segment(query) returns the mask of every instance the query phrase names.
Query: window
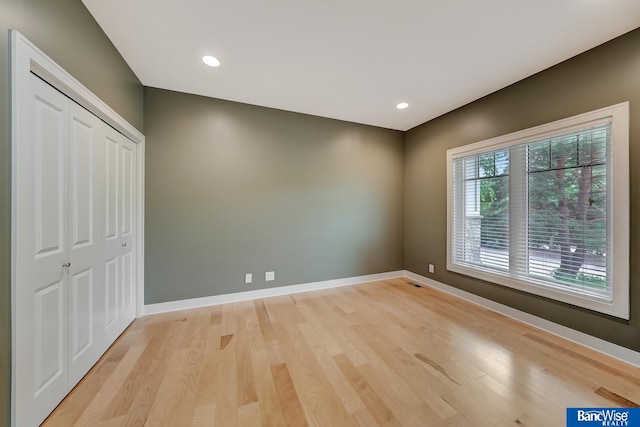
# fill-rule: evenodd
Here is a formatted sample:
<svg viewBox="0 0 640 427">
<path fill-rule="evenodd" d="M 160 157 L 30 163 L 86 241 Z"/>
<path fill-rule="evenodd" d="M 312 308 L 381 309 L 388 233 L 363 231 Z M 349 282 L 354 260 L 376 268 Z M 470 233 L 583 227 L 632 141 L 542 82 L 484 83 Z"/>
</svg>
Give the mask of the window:
<svg viewBox="0 0 640 427">
<path fill-rule="evenodd" d="M 628 153 L 629 125 L 629 103 L 614 106 L 448 151 L 448 217 L 447 266 L 449 270 L 626 319 L 629 315 L 629 176 Z"/>
</svg>

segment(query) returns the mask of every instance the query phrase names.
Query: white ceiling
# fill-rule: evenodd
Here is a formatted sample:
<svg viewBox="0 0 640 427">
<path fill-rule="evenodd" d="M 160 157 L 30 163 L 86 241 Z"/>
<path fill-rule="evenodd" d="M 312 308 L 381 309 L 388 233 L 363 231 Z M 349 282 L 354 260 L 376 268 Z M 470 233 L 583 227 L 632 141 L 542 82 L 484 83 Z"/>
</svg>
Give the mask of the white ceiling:
<svg viewBox="0 0 640 427">
<path fill-rule="evenodd" d="M 531 75 L 640 26 L 640 0 L 256 0 L 82 0 L 144 85 L 401 130 L 406 130 Z M 201 62 L 202 55 L 215 55 L 223 64 L 218 68 L 209 68 Z M 409 102 L 410 108 L 400 111 L 394 106 L 401 101 Z"/>
</svg>

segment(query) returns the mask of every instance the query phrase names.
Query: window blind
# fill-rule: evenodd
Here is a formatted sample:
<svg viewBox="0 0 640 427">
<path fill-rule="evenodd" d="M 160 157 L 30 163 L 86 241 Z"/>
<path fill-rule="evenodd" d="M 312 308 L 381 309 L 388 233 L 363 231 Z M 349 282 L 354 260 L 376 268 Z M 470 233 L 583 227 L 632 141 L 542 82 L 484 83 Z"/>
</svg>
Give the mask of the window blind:
<svg viewBox="0 0 640 427">
<path fill-rule="evenodd" d="M 504 273 L 509 267 L 509 150 L 500 150 L 454 159 L 454 198 L 457 202 L 453 204 L 454 211 L 454 257 L 458 262 Z"/>
<path fill-rule="evenodd" d="M 452 258 L 454 263 L 543 286 L 609 301 L 612 297 L 610 249 L 610 196 L 611 124 L 608 119 L 535 139 L 508 144 L 499 148 L 454 158 L 452 166 L 453 177 L 452 198 Z"/>
</svg>

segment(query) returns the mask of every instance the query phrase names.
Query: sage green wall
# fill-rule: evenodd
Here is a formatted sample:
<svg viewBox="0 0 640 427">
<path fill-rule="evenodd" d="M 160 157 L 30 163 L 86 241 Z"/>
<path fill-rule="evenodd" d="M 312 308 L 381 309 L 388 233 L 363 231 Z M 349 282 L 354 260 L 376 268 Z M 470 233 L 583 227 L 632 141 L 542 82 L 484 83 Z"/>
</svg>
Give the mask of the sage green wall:
<svg viewBox="0 0 640 427">
<path fill-rule="evenodd" d="M 640 162 L 640 31 L 636 31 L 406 133 L 403 158 L 403 136 L 400 132 L 148 88 L 144 91 L 147 146 L 146 245 L 146 303 L 152 303 L 395 270 L 405 268 L 437 280 L 591 334 L 640 351 L 640 269 L 635 261 L 640 255 L 640 171 L 632 167 L 631 280 L 632 317 L 629 323 L 447 272 L 445 266 L 446 223 L 445 154 L 447 149 L 627 100 L 632 102 L 631 165 Z M 10 180 L 11 172 L 9 122 L 9 27 L 19 30 L 137 128 L 143 130 L 143 91 L 139 82 L 79 0 L 0 0 L 0 283 L 0 425 L 9 425 L 10 399 Z M 276 281 L 264 283 L 264 271 L 276 270 Z M 254 272 L 254 284 L 243 283 L 244 272 Z M 428 262 L 436 263 L 437 273 L 429 276 L 426 268 Z"/>
<path fill-rule="evenodd" d="M 137 128 L 142 131 L 143 117 L 143 91 L 140 83 L 84 6 L 80 0 L 0 0 L 0 425 L 10 425 L 11 338 L 10 307 L 10 205 L 11 171 L 9 115 L 10 108 L 9 87 L 9 28 L 17 29 Z"/>
<path fill-rule="evenodd" d="M 405 136 L 405 269 L 426 276 L 458 288 L 635 350 L 640 350 L 640 265 L 637 261 L 640 257 L 640 170 L 634 166 L 640 164 L 640 30 L 636 30 L 621 37 L 409 131 Z M 631 166 L 631 318 L 628 322 L 478 280 L 446 271 L 446 150 L 618 103 L 631 100 L 630 158 Z M 435 263 L 437 273 L 429 274 L 427 270 L 428 263 Z"/>
<path fill-rule="evenodd" d="M 145 88 L 146 183 L 145 220 L 145 304 L 154 303 L 399 270 L 403 268 L 403 137 L 401 132 L 151 88 Z M 276 281 L 265 282 L 264 273 L 269 270 L 276 271 Z M 244 285 L 244 273 L 254 273 L 254 284 Z"/>
</svg>

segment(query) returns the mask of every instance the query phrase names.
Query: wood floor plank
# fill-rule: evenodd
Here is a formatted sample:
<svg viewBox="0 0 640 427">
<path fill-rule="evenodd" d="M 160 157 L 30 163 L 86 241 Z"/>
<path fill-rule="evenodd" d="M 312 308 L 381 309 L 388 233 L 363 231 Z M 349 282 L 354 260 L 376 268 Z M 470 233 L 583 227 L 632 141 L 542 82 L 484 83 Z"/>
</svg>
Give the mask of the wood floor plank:
<svg viewBox="0 0 640 427">
<path fill-rule="evenodd" d="M 176 366 L 176 369 L 170 369 L 164 377 L 148 416 L 148 423 L 160 425 L 167 422 L 174 425 L 181 419 L 191 419 L 195 404 L 195 400 L 201 375 L 203 355 L 206 344 L 206 335 L 208 328 L 208 317 L 200 316 L 198 311 L 194 311 L 191 318 L 185 324 L 181 338 L 182 345 L 175 350 L 169 366 Z"/>
<path fill-rule="evenodd" d="M 259 426 L 261 422 L 259 403 L 255 400 L 254 402 L 238 407 L 238 427 L 252 427 Z"/>
<path fill-rule="evenodd" d="M 322 348 L 332 356 L 342 353 L 342 349 L 333 338 L 316 315 L 315 316 L 308 306 L 300 306 L 298 309 L 305 318 L 307 322 L 300 324 L 299 329 L 305 328 L 307 332 L 306 337 L 309 342 L 313 339 L 312 347 Z"/>
<path fill-rule="evenodd" d="M 283 351 L 292 380 L 295 387 L 308 424 L 321 426 L 328 425 L 339 425 L 343 426 L 356 425 L 339 398 L 324 375 L 319 363 L 298 329 L 296 323 L 285 325 L 279 322 L 273 325 L 278 340 L 282 343 Z"/>
<path fill-rule="evenodd" d="M 443 422 L 434 411 L 420 399 L 402 379 L 395 376 L 392 371 L 385 364 L 380 361 L 372 361 L 357 367 L 363 377 L 371 386 L 375 390 L 377 394 L 403 426 L 408 426 L 439 427 Z"/>
<path fill-rule="evenodd" d="M 209 404 L 203 405 L 195 408 L 193 414 L 191 422 L 191 427 L 215 427 L 215 406 L 214 402 Z"/>
<path fill-rule="evenodd" d="M 46 427 L 101 426 L 266 426 L 413 426 L 456 427 L 564 425 L 566 407 L 638 406 L 640 402 L 640 369 L 427 287 L 415 288 L 403 278 L 150 316 L 135 321 L 42 425 Z"/>
<path fill-rule="evenodd" d="M 140 357 L 128 376 L 120 388 L 116 396 L 112 401 L 110 405 L 105 412 L 105 416 L 110 417 L 116 417 L 126 414 L 129 410 L 136 394 L 143 383 L 143 377 L 146 373 L 146 368 L 147 363 L 159 350 L 163 344 L 169 329 L 160 329 L 149 341 Z"/>
<path fill-rule="evenodd" d="M 449 404 L 468 419 L 473 420 L 474 425 L 486 427 L 514 425 L 515 422 L 521 414 L 517 408 L 510 407 L 497 396 L 487 387 L 476 386 L 472 388 L 461 388 L 443 397 Z"/>
<path fill-rule="evenodd" d="M 219 372 L 220 344 L 221 323 L 219 322 L 214 326 L 210 327 L 207 336 L 206 344 L 204 349 L 203 360 L 203 367 L 200 376 L 200 381 L 196 395 L 196 408 L 203 407 L 211 407 L 215 408 L 215 399 L 216 391 L 219 387 L 218 372 Z"/>
<path fill-rule="evenodd" d="M 603 387 L 600 387 L 594 392 L 600 396 L 601 396 L 615 404 L 621 407 L 630 408 L 639 408 L 640 404 L 637 403 L 615 393 Z"/>
<path fill-rule="evenodd" d="M 515 409 L 514 413 L 522 413 L 515 418 L 516 424 L 526 414 L 537 421 L 541 425 L 553 425 L 562 414 L 560 413 L 553 414 L 546 411 L 541 411 L 537 405 L 533 404 L 527 399 L 527 395 L 505 385 L 496 380 L 489 375 L 486 375 L 478 380 L 479 384 L 494 393 L 501 401 Z"/>
<path fill-rule="evenodd" d="M 85 425 L 93 425 L 103 420 L 104 414 L 109 404 L 117 395 L 117 391 L 120 385 L 124 382 L 135 365 L 138 359 L 143 352 L 144 348 L 143 346 L 130 347 L 112 373 L 82 413 L 82 414 L 75 424 L 80 426 Z"/>
<path fill-rule="evenodd" d="M 359 427 L 373 427 L 380 426 L 373 417 L 366 407 L 358 411 L 353 414 L 354 419 Z"/>
<path fill-rule="evenodd" d="M 263 300 L 255 300 L 254 305 L 258 319 L 259 324 L 262 335 L 265 342 L 275 340 L 270 318 L 267 311 Z"/>
<path fill-rule="evenodd" d="M 334 358 L 323 349 L 319 349 L 314 351 L 316 358 L 333 389 L 345 408 L 350 414 L 354 414 L 365 407 L 364 403 L 352 386 L 336 362 Z"/>
<path fill-rule="evenodd" d="M 148 416 L 147 424 L 155 426 L 161 426 L 165 421 L 170 419 L 184 387 L 182 370 L 186 364 L 187 358 L 187 350 L 182 349 L 174 352 L 170 364 L 176 366 L 180 366 L 182 369 L 168 370 L 167 374 L 163 379 L 160 385 L 152 407 Z"/>
<path fill-rule="evenodd" d="M 132 403 L 125 417 L 122 425 L 127 427 L 142 426 L 147 422 L 149 414 L 152 408 L 161 383 L 164 377 L 164 372 L 157 371 L 146 375 L 144 378 L 143 384 L 139 387 Z"/>
<path fill-rule="evenodd" d="M 234 336 L 234 334 L 227 334 L 229 335 L 222 336 L 220 339 L 220 350 L 225 350 L 226 348 L 230 343 Z"/>
<path fill-rule="evenodd" d="M 210 308 L 210 322 L 211 326 L 214 326 L 221 325 L 222 321 L 223 311 L 223 307 L 222 305 L 218 305 Z"/>
<path fill-rule="evenodd" d="M 290 375 L 288 370 L 286 364 L 282 364 L 271 367 L 273 378 L 279 397 L 284 419 L 287 426 L 292 427 L 301 426 L 301 427 L 309 425 L 306 418 Z"/>
<path fill-rule="evenodd" d="M 444 427 L 474 427 L 477 425 L 470 422 L 464 415 L 460 413 L 456 413 L 455 415 L 445 420 L 442 425 Z"/>
<path fill-rule="evenodd" d="M 307 306 L 312 307 L 313 311 L 318 314 L 319 317 L 323 319 L 323 325 L 328 331 L 332 338 L 337 344 L 342 352 L 348 355 L 350 359 L 357 365 L 366 363 L 368 359 L 360 350 L 358 346 L 350 338 L 346 336 L 346 329 L 358 323 L 356 317 L 353 313 L 347 314 L 340 310 L 333 310 L 323 298 L 317 298 L 306 302 Z"/>
<path fill-rule="evenodd" d="M 386 426 L 399 426 L 401 425 L 393 414 L 385 404 L 378 396 L 375 391 L 362 376 L 358 370 L 344 354 L 334 356 L 334 359 L 345 376 L 359 396 L 367 408 L 369 412 L 379 425 Z"/>
<path fill-rule="evenodd" d="M 217 382 L 213 392 L 216 406 L 216 424 L 222 426 L 233 426 L 237 425 L 237 410 L 238 406 L 237 401 L 237 385 L 235 351 L 236 340 L 232 340 L 225 348 L 220 350 L 215 364 Z M 225 326 L 224 322 L 231 323 L 232 309 L 228 313 L 225 309 L 224 316 L 228 316 L 227 319 L 223 319 L 223 331 Z"/>
<path fill-rule="evenodd" d="M 236 334 L 237 338 L 236 349 L 236 369 L 238 405 L 243 406 L 250 404 L 257 401 L 257 396 L 252 353 L 256 351 L 264 348 L 264 340 L 261 333 L 255 307 L 252 301 L 243 301 L 245 302 L 236 303 L 237 307 L 236 322 Z"/>
<path fill-rule="evenodd" d="M 270 365 L 269 359 L 266 353 L 266 349 L 255 349 L 252 354 L 253 363 L 255 375 L 255 384 L 261 420 L 260 425 L 278 427 L 283 427 L 286 425 L 281 404 L 279 400 Z"/>
</svg>

